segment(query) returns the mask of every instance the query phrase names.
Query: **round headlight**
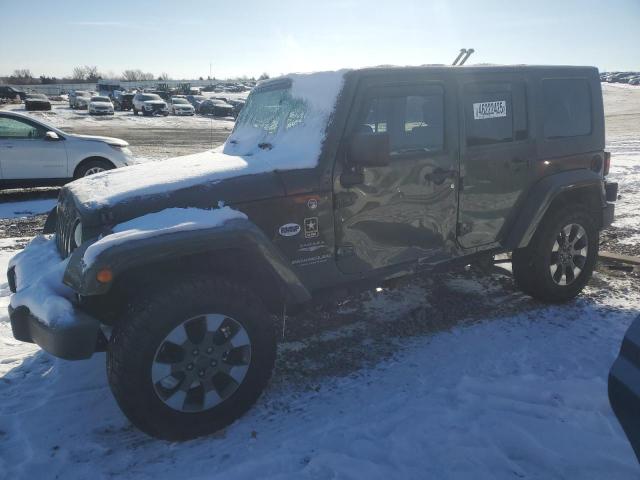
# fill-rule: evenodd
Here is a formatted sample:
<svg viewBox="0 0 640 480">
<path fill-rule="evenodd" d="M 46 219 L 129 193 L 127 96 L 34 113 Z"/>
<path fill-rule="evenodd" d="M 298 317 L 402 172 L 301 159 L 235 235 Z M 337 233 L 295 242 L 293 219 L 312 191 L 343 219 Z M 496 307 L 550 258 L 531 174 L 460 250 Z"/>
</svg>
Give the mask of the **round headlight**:
<svg viewBox="0 0 640 480">
<path fill-rule="evenodd" d="M 78 221 L 74 229 L 73 235 L 73 239 L 76 247 L 80 246 L 82 243 L 82 222 Z"/>
</svg>

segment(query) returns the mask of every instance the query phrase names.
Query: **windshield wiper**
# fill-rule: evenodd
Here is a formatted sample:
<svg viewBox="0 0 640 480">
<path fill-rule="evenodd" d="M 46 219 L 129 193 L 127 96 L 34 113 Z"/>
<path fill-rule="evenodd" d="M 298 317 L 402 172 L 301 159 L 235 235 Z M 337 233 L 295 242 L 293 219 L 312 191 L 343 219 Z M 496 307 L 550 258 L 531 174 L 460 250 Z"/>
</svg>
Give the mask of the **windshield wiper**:
<svg viewBox="0 0 640 480">
<path fill-rule="evenodd" d="M 264 142 L 263 143 L 259 143 L 258 146 L 260 149 L 267 150 L 271 150 L 273 147 L 272 143 Z"/>
</svg>

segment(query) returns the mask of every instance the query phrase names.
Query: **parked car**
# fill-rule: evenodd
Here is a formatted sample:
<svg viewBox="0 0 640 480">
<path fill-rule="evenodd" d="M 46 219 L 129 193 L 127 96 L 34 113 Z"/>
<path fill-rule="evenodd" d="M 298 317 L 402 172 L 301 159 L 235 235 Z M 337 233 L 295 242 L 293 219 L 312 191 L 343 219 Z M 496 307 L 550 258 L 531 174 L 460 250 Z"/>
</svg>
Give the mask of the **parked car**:
<svg viewBox="0 0 640 480">
<path fill-rule="evenodd" d="M 198 113 L 203 114 L 210 114 L 214 116 L 222 117 L 233 116 L 234 107 L 228 103 L 222 100 L 214 98 L 210 98 L 201 102 L 199 106 Z"/>
<path fill-rule="evenodd" d="M 638 316 L 628 329 L 622 342 L 618 357 L 611 368 L 608 380 L 608 393 L 611 406 L 627 437 L 639 462 L 640 460 L 640 417 L 638 413 L 640 409 L 640 316 Z"/>
<path fill-rule="evenodd" d="M 88 113 L 91 115 L 114 115 L 114 107 L 112 103 L 110 98 L 106 96 L 95 96 L 90 98 L 90 102 L 88 108 Z"/>
<path fill-rule="evenodd" d="M 232 114 L 234 118 L 237 118 L 244 107 L 246 102 L 246 100 L 240 99 L 229 99 L 227 103 L 232 104 L 233 108 Z"/>
<path fill-rule="evenodd" d="M 22 90 L 17 89 L 14 87 L 4 85 L 0 85 L 0 98 L 12 100 L 20 99 L 23 100 L 26 98 L 26 93 Z"/>
<path fill-rule="evenodd" d="M 133 98 L 133 112 L 135 116 L 140 112 L 144 115 L 162 115 L 166 116 L 170 113 L 167 104 L 159 95 L 152 93 L 138 93 Z"/>
<path fill-rule="evenodd" d="M 91 98 L 93 96 L 93 92 L 77 90 L 72 90 L 69 94 L 69 106 L 73 109 L 87 109 Z"/>
<path fill-rule="evenodd" d="M 194 115 L 195 111 L 194 107 L 190 104 L 186 98 L 182 97 L 177 97 L 175 96 L 171 98 L 170 108 L 170 112 L 175 115 Z"/>
<path fill-rule="evenodd" d="M 74 179 L 111 169 L 131 164 L 133 158 L 127 142 L 116 138 L 70 134 L 24 114 L 0 110 L 0 184 L 3 188 L 23 186 L 54 185 L 61 185 Z"/>
<path fill-rule="evenodd" d="M 199 108 L 202 102 L 208 99 L 206 97 L 202 95 L 187 95 L 186 97 L 189 102 L 193 105 L 194 108 L 196 113 L 199 113 Z"/>
<path fill-rule="evenodd" d="M 37 343 L 48 352 L 66 359 L 88 358 L 97 350 L 106 350 L 108 380 L 118 404 L 133 424 L 149 434 L 168 439 L 187 439 L 226 427 L 251 407 L 268 383 L 276 356 L 276 329 L 271 317 L 321 298 L 335 300 L 345 291 L 378 286 L 385 280 L 473 262 L 492 264 L 494 255 L 511 252 L 515 283 L 527 294 L 544 302 L 566 302 L 578 296 L 593 274 L 601 230 L 612 223 L 618 184 L 606 181 L 611 156 L 605 149 L 603 100 L 597 69 L 588 67 L 479 67 L 377 68 L 287 77 L 266 81 L 254 89 L 223 148 L 72 182 L 61 190 L 56 211 L 47 219 L 45 231 L 56 236 L 34 241 L 9 264 L 8 283 L 12 292 L 9 313 L 15 339 Z M 42 276 L 65 267 L 64 287 L 48 287 L 46 293 L 30 289 Z M 45 303 L 63 307 L 51 312 L 40 308 Z"/>
<path fill-rule="evenodd" d="M 114 109 L 120 111 L 128 111 L 132 109 L 133 105 L 133 98 L 135 95 L 134 93 L 119 91 L 115 91 L 113 101 Z"/>
<path fill-rule="evenodd" d="M 43 94 L 32 93 L 27 95 L 24 101 L 25 105 L 25 110 L 30 111 L 36 111 L 51 110 L 51 104 L 48 98 Z"/>
</svg>

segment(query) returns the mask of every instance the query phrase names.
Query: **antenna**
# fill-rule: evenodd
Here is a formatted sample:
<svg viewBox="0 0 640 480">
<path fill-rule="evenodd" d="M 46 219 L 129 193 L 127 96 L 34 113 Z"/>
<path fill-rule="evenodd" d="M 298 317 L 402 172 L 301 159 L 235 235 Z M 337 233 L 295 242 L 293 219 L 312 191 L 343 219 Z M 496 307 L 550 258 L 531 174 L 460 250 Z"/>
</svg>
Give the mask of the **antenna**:
<svg viewBox="0 0 640 480">
<path fill-rule="evenodd" d="M 465 64 L 465 63 L 468 59 L 475 51 L 472 47 L 471 49 L 467 49 L 466 53 L 464 57 L 460 62 L 458 65 L 461 66 Z"/>
<path fill-rule="evenodd" d="M 463 48 L 464 49 L 460 49 L 460 51 L 458 55 L 452 64 L 453 66 L 457 65 L 457 64 L 462 57 L 466 54 L 467 50 Z"/>
</svg>

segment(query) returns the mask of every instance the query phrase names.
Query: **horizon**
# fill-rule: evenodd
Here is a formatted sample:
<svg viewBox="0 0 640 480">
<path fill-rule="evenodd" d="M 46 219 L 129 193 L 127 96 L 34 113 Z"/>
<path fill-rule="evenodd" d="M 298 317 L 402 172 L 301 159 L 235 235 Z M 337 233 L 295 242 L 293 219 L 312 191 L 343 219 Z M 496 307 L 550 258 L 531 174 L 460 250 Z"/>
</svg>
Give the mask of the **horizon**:
<svg viewBox="0 0 640 480">
<path fill-rule="evenodd" d="M 0 59 L 0 76 L 9 76 L 17 69 L 29 69 L 33 76 L 70 77 L 75 66 L 95 65 L 105 78 L 120 78 L 124 70 L 139 69 L 157 77 L 166 72 L 171 79 L 259 77 L 264 72 L 273 77 L 289 73 L 383 65 L 451 64 L 460 48 L 474 48 L 475 52 L 467 64 L 506 64 L 587 65 L 598 67 L 600 71 L 640 70 L 640 58 L 634 50 L 638 38 L 637 27 L 640 22 L 640 2 L 633 0 L 615 0 L 607 2 L 569 0 L 558 5 L 554 0 L 541 0 L 534 5 L 523 1 L 513 2 L 507 9 L 499 0 L 489 0 L 480 4 L 471 0 L 436 1 L 425 4 L 416 0 L 400 0 L 390 7 L 357 0 L 330 0 L 322 4 L 285 0 L 277 7 L 260 4 L 257 0 L 246 0 L 240 12 L 232 5 L 193 0 L 182 2 L 180 11 L 168 0 L 158 0 L 152 9 L 132 9 L 122 0 L 113 0 L 107 10 L 75 0 L 68 2 L 64 10 L 50 11 L 47 1 L 35 0 L 29 3 L 47 15 L 29 17 L 30 29 L 24 29 L 22 21 L 5 21 L 5 38 L 12 39 Z M 7 19 L 18 19 L 23 13 L 16 3 L 4 7 Z"/>
</svg>

